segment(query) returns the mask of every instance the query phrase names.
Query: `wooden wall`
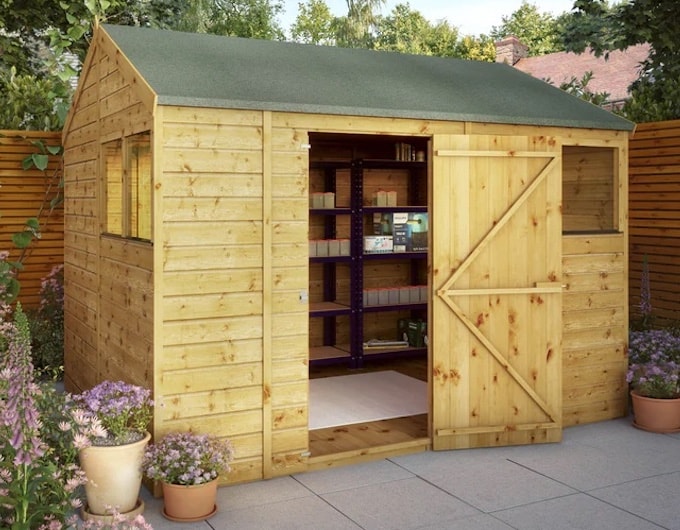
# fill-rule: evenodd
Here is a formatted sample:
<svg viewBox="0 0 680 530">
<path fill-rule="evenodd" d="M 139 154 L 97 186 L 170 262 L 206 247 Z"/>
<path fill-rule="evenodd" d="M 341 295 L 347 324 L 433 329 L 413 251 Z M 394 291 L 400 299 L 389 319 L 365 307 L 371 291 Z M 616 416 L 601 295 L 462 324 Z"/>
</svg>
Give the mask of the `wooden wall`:
<svg viewBox="0 0 680 530">
<path fill-rule="evenodd" d="M 625 415 L 627 408 L 627 385 L 625 381 L 627 332 L 625 258 L 625 238 L 623 234 L 597 235 L 567 235 L 563 237 L 563 281 L 565 285 L 563 297 L 563 421 L 565 426 L 605 420 Z"/>
<path fill-rule="evenodd" d="M 89 388 L 105 379 L 120 380 L 153 388 L 153 248 L 152 244 L 101 235 L 103 225 L 100 168 L 100 147 L 103 142 L 150 129 L 152 122 L 151 110 L 140 94 L 141 87 L 104 40 L 100 34 L 87 59 L 65 137 L 64 173 L 65 177 L 65 341 L 65 382 L 67 390 L 78 391 Z"/>
<path fill-rule="evenodd" d="M 631 319 L 639 319 L 640 285 L 644 255 L 648 256 L 649 265 L 652 311 L 657 324 L 679 323 L 680 314 L 680 120 L 638 124 L 630 143 L 630 194 L 629 198 L 630 218 L 630 307 Z"/>
<path fill-rule="evenodd" d="M 23 258 L 24 269 L 19 273 L 21 288 L 19 299 L 25 308 L 34 308 L 38 306 L 40 299 L 41 280 L 57 265 L 62 264 L 64 260 L 63 205 L 59 205 L 51 214 L 49 202 L 52 197 L 61 177 L 61 156 L 51 156 L 45 173 L 35 168 L 27 170 L 22 169 L 22 161 L 28 156 L 39 151 L 30 142 L 41 141 L 50 146 L 59 146 L 61 142 L 61 132 L 23 131 L 0 130 L 0 250 L 10 251 L 9 261 L 18 260 L 23 252 L 16 248 L 11 239 L 14 233 L 23 231 L 26 220 L 31 217 L 36 217 L 42 207 L 44 212 L 41 218 L 41 238 L 34 240 Z M 53 190 L 45 203 L 46 192 L 51 184 Z"/>
<path fill-rule="evenodd" d="M 228 481 L 252 480 L 298 470 L 307 445 L 307 305 L 300 302 L 300 292 L 307 288 L 307 151 L 300 147 L 306 143 L 306 134 L 291 129 L 273 127 L 268 112 L 163 107 L 162 111 L 162 211 L 157 213 L 157 221 L 162 223 L 162 272 L 161 293 L 163 346 L 159 356 L 157 395 L 164 403 L 157 427 L 159 433 L 174 429 L 190 428 L 228 436 L 234 443 L 237 458 Z"/>
</svg>

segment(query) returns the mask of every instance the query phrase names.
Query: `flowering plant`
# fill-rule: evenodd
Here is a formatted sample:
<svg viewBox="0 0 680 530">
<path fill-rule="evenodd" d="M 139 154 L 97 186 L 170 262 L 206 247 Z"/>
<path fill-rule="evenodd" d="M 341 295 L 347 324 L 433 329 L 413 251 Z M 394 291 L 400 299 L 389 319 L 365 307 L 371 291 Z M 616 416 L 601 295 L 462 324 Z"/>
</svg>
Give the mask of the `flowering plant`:
<svg viewBox="0 0 680 530">
<path fill-rule="evenodd" d="M 636 393 L 642 396 L 654 398 L 669 399 L 680 397 L 680 337 L 668 330 L 652 330 L 634 331 L 630 333 L 629 342 L 629 366 L 626 379 Z"/>
<path fill-rule="evenodd" d="M 143 438 L 153 413 L 153 402 L 150 397 L 150 391 L 142 387 L 126 383 L 122 381 L 105 381 L 91 389 L 75 396 L 75 400 L 85 412 L 98 419 L 103 430 L 91 438 L 92 445 L 121 445 L 131 443 Z"/>
<path fill-rule="evenodd" d="M 233 458 L 233 449 L 230 441 L 205 434 L 183 433 L 170 433 L 158 442 L 150 445 L 146 450 L 142 466 L 143 471 L 148 478 L 172 484 L 187 485 L 194 485 L 209 482 L 216 478 L 223 473 L 227 473 L 231 470 L 229 464 Z"/>
</svg>

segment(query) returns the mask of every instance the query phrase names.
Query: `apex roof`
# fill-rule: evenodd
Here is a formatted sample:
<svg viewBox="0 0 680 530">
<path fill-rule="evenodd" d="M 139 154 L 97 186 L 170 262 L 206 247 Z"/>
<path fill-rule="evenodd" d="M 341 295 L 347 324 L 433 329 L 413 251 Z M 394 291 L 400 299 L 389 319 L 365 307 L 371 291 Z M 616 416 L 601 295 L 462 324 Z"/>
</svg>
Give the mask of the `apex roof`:
<svg viewBox="0 0 680 530">
<path fill-rule="evenodd" d="M 324 114 L 370 116 L 625 130 L 633 130 L 632 123 L 575 97 L 504 64 L 366 50 L 219 36 L 124 26 L 104 25 L 99 28 L 106 32 L 156 94 L 158 104 L 165 105 L 251 109 Z"/>
</svg>

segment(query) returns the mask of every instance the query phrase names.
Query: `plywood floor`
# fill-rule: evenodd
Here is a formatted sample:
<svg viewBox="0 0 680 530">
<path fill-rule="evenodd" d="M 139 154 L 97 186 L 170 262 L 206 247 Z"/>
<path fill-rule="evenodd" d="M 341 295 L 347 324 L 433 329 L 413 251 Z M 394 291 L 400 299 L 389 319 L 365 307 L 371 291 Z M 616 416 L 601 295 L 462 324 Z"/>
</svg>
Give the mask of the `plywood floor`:
<svg viewBox="0 0 680 530">
<path fill-rule="evenodd" d="M 343 453 L 370 451 L 389 445 L 408 446 L 427 446 L 429 442 L 427 413 L 421 415 L 314 430 L 309 432 L 311 458 Z M 310 367 L 310 378 L 336 376 L 373 371 L 394 370 L 409 376 L 427 381 L 427 360 L 424 356 L 392 360 L 367 360 L 363 368 L 350 370 L 344 365 L 316 366 Z"/>
</svg>

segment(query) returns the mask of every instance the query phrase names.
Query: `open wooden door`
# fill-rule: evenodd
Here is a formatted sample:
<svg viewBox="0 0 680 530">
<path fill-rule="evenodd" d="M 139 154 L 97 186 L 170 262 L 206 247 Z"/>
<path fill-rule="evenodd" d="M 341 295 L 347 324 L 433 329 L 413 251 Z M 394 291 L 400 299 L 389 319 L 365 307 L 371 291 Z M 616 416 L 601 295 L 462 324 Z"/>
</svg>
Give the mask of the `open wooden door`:
<svg viewBox="0 0 680 530">
<path fill-rule="evenodd" d="M 431 250 L 433 289 L 430 335 L 433 400 L 432 410 L 433 446 L 436 450 L 560 441 L 561 437 L 561 290 L 561 153 L 553 138 L 546 137 L 437 135 L 433 139 L 432 245 Z"/>
</svg>

